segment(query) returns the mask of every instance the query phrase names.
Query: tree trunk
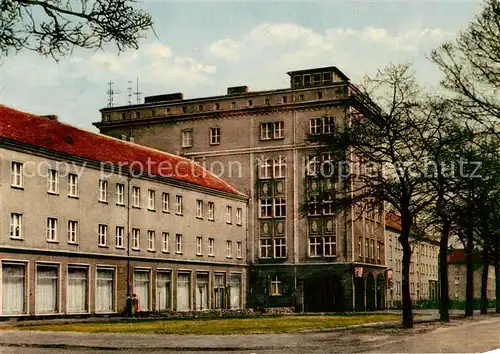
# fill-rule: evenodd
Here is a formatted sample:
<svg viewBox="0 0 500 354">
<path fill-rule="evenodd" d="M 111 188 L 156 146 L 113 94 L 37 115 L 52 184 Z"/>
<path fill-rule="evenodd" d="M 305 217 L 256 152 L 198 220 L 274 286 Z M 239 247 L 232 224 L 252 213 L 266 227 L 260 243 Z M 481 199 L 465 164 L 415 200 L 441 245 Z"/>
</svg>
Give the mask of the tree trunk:
<svg viewBox="0 0 500 354">
<path fill-rule="evenodd" d="M 467 234 L 467 243 L 465 251 L 466 273 L 466 295 L 465 312 L 465 316 L 473 316 L 474 306 L 474 286 L 473 282 L 474 272 L 473 247 L 472 242 L 472 235 Z"/>
<path fill-rule="evenodd" d="M 440 321 L 449 322 L 449 294 L 448 271 L 447 256 L 448 248 L 448 244 L 450 229 L 451 225 L 449 220 L 444 220 L 440 239 L 439 260 L 439 269 L 440 289 L 439 287 L 440 295 L 440 299 L 439 303 L 440 309 Z"/>
<path fill-rule="evenodd" d="M 413 328 L 412 302 L 410 292 L 410 285 L 409 276 L 411 256 L 411 248 L 409 242 L 409 238 L 411 226 L 411 215 L 402 213 L 401 217 L 402 225 L 402 230 L 400 235 L 399 240 L 403 249 L 402 276 L 402 283 L 403 317 L 402 322 L 404 328 Z"/>
<path fill-rule="evenodd" d="M 495 240 L 494 255 L 494 259 L 495 279 L 496 287 L 495 285 L 496 303 L 496 313 L 500 313 L 500 259 L 498 245 L 498 237 L 496 237 Z"/>
<path fill-rule="evenodd" d="M 482 271 L 481 290 L 481 301 L 480 314 L 487 314 L 488 304 L 488 297 L 487 293 L 488 285 L 488 274 L 490 262 L 489 255 L 490 249 L 489 245 L 485 242 L 483 253 L 483 267 Z"/>
</svg>

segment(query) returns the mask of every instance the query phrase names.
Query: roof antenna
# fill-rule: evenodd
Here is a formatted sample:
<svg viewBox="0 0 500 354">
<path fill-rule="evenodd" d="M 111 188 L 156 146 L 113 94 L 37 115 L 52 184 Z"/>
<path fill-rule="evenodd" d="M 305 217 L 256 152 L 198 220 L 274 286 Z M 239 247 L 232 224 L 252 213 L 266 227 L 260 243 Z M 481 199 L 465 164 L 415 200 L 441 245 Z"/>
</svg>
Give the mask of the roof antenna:
<svg viewBox="0 0 500 354">
<path fill-rule="evenodd" d="M 140 96 L 141 92 L 139 90 L 139 79 L 137 76 L 136 83 L 136 92 L 134 93 L 136 96 L 137 105 L 138 104 L 140 104 Z"/>
<path fill-rule="evenodd" d="M 115 93 L 113 87 L 114 82 L 110 81 L 108 83 L 109 87 L 107 92 L 108 96 L 108 107 L 113 107 L 114 103 L 114 95 Z"/>
<path fill-rule="evenodd" d="M 132 105 L 132 82 L 130 79 L 128 82 L 127 80 L 128 86 L 128 105 Z"/>
</svg>

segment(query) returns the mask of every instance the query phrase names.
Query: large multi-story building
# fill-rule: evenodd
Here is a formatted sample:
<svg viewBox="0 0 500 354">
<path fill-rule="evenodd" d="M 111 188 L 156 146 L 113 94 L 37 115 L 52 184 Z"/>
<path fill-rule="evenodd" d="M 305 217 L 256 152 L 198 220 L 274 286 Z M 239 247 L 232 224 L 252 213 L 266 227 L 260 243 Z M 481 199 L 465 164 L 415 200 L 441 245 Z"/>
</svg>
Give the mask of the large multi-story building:
<svg viewBox="0 0 500 354">
<path fill-rule="evenodd" d="M 231 186 L 187 159 L 99 134 L 90 133 L 59 122 L 54 116 L 40 117 L 0 106 L 0 277 L 0 316 L 14 316 L 118 313 L 124 310 L 127 293 L 137 293 L 141 311 L 192 310 L 245 307 L 247 270 L 246 247 L 248 198 Z"/>
<path fill-rule="evenodd" d="M 250 272 L 248 289 L 250 306 L 280 306 L 301 305 L 307 311 L 321 310 L 375 309 L 384 305 L 386 260 L 383 210 L 361 214 L 359 218 L 352 212 L 346 218 L 335 215 L 331 206 L 333 196 L 327 192 L 332 188 L 331 179 L 319 180 L 316 170 L 331 159 L 327 153 L 318 159 L 316 148 L 308 142 L 307 135 L 332 134 L 343 126 L 350 112 L 364 109 L 357 98 L 359 92 L 344 73 L 334 66 L 289 72 L 290 88 L 252 92 L 246 86 L 230 87 L 225 95 L 188 99 L 184 99 L 181 93 L 146 97 L 143 104 L 105 108 L 101 110 L 102 120 L 94 124 L 104 134 L 194 159 L 250 196 L 248 237 Z"/>
<path fill-rule="evenodd" d="M 434 300 L 438 298 L 438 266 L 439 244 L 430 240 L 419 240 L 415 238 L 411 243 L 412 251 L 412 255 L 410 265 L 410 294 L 413 301 L 428 300 Z M 392 212 L 386 213 L 386 239 L 388 247 L 387 254 L 388 266 L 391 274 L 387 293 L 387 304 L 390 306 L 400 306 L 402 301 L 402 271 L 403 253 L 401 245 L 398 238 L 401 230 L 401 220 L 400 216 Z"/>
</svg>

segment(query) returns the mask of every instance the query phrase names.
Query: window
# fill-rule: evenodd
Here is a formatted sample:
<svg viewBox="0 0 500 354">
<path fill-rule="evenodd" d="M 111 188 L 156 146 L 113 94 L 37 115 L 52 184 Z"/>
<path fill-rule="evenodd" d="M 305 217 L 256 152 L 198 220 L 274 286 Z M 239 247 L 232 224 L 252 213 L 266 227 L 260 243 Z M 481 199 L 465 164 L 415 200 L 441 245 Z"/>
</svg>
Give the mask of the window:
<svg viewBox="0 0 500 354">
<path fill-rule="evenodd" d="M 217 128 L 210 128 L 210 144 L 215 145 L 220 144 L 221 137 L 220 128 L 216 127 Z"/>
<path fill-rule="evenodd" d="M 101 224 L 99 224 L 98 227 L 98 245 L 101 246 L 106 246 L 107 244 L 107 225 Z"/>
<path fill-rule="evenodd" d="M 226 241 L 226 258 L 232 258 L 232 241 L 228 241 L 230 240 Z"/>
<path fill-rule="evenodd" d="M 132 206 L 138 208 L 140 207 L 140 188 L 138 187 L 133 187 L 132 190 Z"/>
<path fill-rule="evenodd" d="M 115 290 L 114 269 L 98 268 L 96 270 L 96 280 L 95 303 L 95 311 L 99 313 L 108 313 L 114 311 L 115 297 Z"/>
<path fill-rule="evenodd" d="M 169 211 L 169 194 L 167 193 L 162 193 L 162 211 L 168 213 Z"/>
<path fill-rule="evenodd" d="M 67 303 L 67 311 L 70 313 L 84 313 L 88 312 L 88 269 L 83 267 L 74 267 L 68 266 Z"/>
<path fill-rule="evenodd" d="M 362 257 L 363 255 L 362 239 L 362 237 L 358 237 L 358 246 L 359 256 Z"/>
<path fill-rule="evenodd" d="M 381 258 L 382 247 L 382 243 L 381 242 L 377 242 L 377 259 L 380 260 Z"/>
<path fill-rule="evenodd" d="M 323 98 L 323 93 L 320 91 L 318 91 L 317 94 L 317 99 L 319 100 Z"/>
<path fill-rule="evenodd" d="M 163 232 L 162 235 L 162 252 L 168 253 L 169 251 L 169 233 L 167 232 Z"/>
<path fill-rule="evenodd" d="M 215 240 L 213 238 L 209 238 L 208 249 L 208 255 L 210 256 L 214 256 L 214 246 Z"/>
<path fill-rule="evenodd" d="M 203 241 L 202 237 L 197 237 L 196 240 L 196 255 L 203 255 Z"/>
<path fill-rule="evenodd" d="M 191 304 L 191 295 L 190 297 L 191 292 L 190 283 L 191 273 L 178 273 L 177 276 L 177 311 L 189 311 L 191 307 L 190 302 Z"/>
<path fill-rule="evenodd" d="M 310 120 L 310 134 L 313 135 L 320 135 L 322 132 L 322 118 L 315 118 Z"/>
<path fill-rule="evenodd" d="M 16 162 L 12 162 L 11 167 L 11 185 L 14 187 L 22 187 L 23 185 L 23 164 L 21 163 Z"/>
<path fill-rule="evenodd" d="M 205 310 L 209 309 L 209 277 L 208 273 L 203 273 L 201 274 L 196 274 L 196 297 L 195 295 L 196 310 Z"/>
<path fill-rule="evenodd" d="M 321 73 L 314 73 L 313 76 L 313 82 L 316 83 L 320 83 L 321 81 Z"/>
<path fill-rule="evenodd" d="M 155 247 L 155 231 L 153 230 L 148 230 L 148 251 L 154 251 Z"/>
<path fill-rule="evenodd" d="M 192 147 L 193 143 L 193 131 L 191 130 L 183 130 L 182 133 L 182 147 Z"/>
<path fill-rule="evenodd" d="M 272 164 L 272 160 L 270 159 L 265 159 L 261 161 L 260 166 L 260 177 L 261 179 L 265 179 L 272 178 L 272 171 L 273 173 Z"/>
<path fill-rule="evenodd" d="M 116 234 L 115 238 L 116 248 L 123 248 L 124 246 L 123 239 L 124 241 L 124 227 L 120 226 L 117 226 L 116 229 Z"/>
<path fill-rule="evenodd" d="M 213 288 L 214 295 L 214 304 L 216 309 L 220 309 L 225 308 L 225 296 L 226 292 L 225 285 L 225 274 L 215 274 L 214 279 L 214 290 Z"/>
<path fill-rule="evenodd" d="M 326 195 L 324 200 L 323 201 L 323 214 L 326 215 L 333 215 L 334 213 L 333 197 L 330 195 Z"/>
<path fill-rule="evenodd" d="M 203 216 L 203 201 L 201 200 L 197 200 L 196 203 L 196 214 L 197 218 L 202 218 Z"/>
<path fill-rule="evenodd" d="M 208 202 L 208 219 L 210 220 L 214 220 L 214 214 L 215 210 L 214 203 L 212 202 Z"/>
<path fill-rule="evenodd" d="M 372 238 L 371 243 L 371 258 L 374 259 L 375 257 L 375 242 Z"/>
<path fill-rule="evenodd" d="M 253 104 L 253 101 L 252 100 L 248 100 L 247 104 L 250 108 Z"/>
<path fill-rule="evenodd" d="M 335 236 L 325 236 L 324 239 L 324 253 L 323 253 L 325 257 L 332 257 L 336 255 L 336 243 Z"/>
<path fill-rule="evenodd" d="M 53 242 L 57 242 L 57 226 L 58 220 L 55 218 L 47 218 L 47 229 L 46 231 L 47 241 Z"/>
<path fill-rule="evenodd" d="M 308 203 L 308 214 L 312 216 L 313 215 L 320 215 L 319 198 L 318 196 L 312 196 L 314 197 L 310 197 Z"/>
<path fill-rule="evenodd" d="M 236 224 L 238 225 L 242 225 L 242 210 L 241 208 L 237 208 L 236 215 Z"/>
<path fill-rule="evenodd" d="M 203 105 L 199 104 L 201 105 L 198 105 L 198 111 L 201 112 L 203 111 Z"/>
<path fill-rule="evenodd" d="M 319 237 L 310 237 L 309 240 L 309 256 L 312 257 L 317 257 L 321 256 L 321 249 L 322 247 L 321 242 L 321 238 Z"/>
<path fill-rule="evenodd" d="M 327 82 L 332 80 L 332 77 L 330 72 L 324 72 L 323 75 L 323 82 Z"/>
<path fill-rule="evenodd" d="M 275 122 L 273 127 L 274 129 L 274 139 L 280 139 L 284 137 L 284 122 Z"/>
<path fill-rule="evenodd" d="M 2 315 L 9 315 L 26 314 L 27 310 L 26 271 L 26 264 L 12 263 L 2 261 Z"/>
<path fill-rule="evenodd" d="M 182 200 L 182 196 L 177 195 L 176 198 L 176 214 L 178 215 L 182 215 L 183 211 Z"/>
<path fill-rule="evenodd" d="M 134 228 L 133 230 L 132 228 L 132 243 L 131 248 L 135 250 L 139 250 L 140 246 L 140 229 L 138 229 Z"/>
<path fill-rule="evenodd" d="M 227 206 L 226 209 L 226 223 L 231 224 L 232 222 L 232 208 L 231 206 Z"/>
<path fill-rule="evenodd" d="M 365 239 L 365 257 L 367 257 L 368 259 L 369 255 L 369 240 L 367 239 Z"/>
<path fill-rule="evenodd" d="M 155 210 L 155 191 L 150 189 L 149 191 L 148 189 L 148 210 Z"/>
<path fill-rule="evenodd" d="M 69 187 L 69 196 L 74 197 L 78 197 L 78 186 L 79 182 L 78 179 L 78 175 L 74 174 L 70 174 L 68 175 Z"/>
<path fill-rule="evenodd" d="M 36 285 L 35 289 L 36 293 L 36 313 L 55 313 L 59 312 L 59 270 L 58 266 L 52 265 L 36 265 Z"/>
<path fill-rule="evenodd" d="M 277 276 L 276 276 L 271 279 L 270 288 L 269 296 L 280 296 L 281 294 L 281 282 Z"/>
<path fill-rule="evenodd" d="M 305 98 L 304 94 L 300 94 L 299 97 L 299 101 L 304 101 L 305 99 Z"/>
<path fill-rule="evenodd" d="M 74 220 L 68 220 L 68 243 L 77 243 L 78 241 L 78 222 Z"/>
<path fill-rule="evenodd" d="M 311 76 L 308 74 L 306 74 L 303 76 L 304 80 L 304 86 L 310 86 L 311 82 Z"/>
<path fill-rule="evenodd" d="M 268 105 L 266 106 L 270 105 L 270 101 L 269 98 L 265 98 L 265 105 Z"/>
<path fill-rule="evenodd" d="M 272 217 L 272 200 L 270 199 L 260 199 L 260 216 L 261 218 L 265 218 Z"/>
<path fill-rule="evenodd" d="M 287 96 L 282 96 L 282 102 L 283 104 L 287 103 Z"/>
<path fill-rule="evenodd" d="M 284 198 L 275 198 L 274 201 L 274 216 L 277 217 L 285 217 L 286 215 L 286 199 Z"/>
<path fill-rule="evenodd" d="M 274 123 L 264 123 L 262 124 L 261 125 L 261 140 L 271 140 L 273 135 L 273 130 L 272 132 L 273 124 Z"/>
<path fill-rule="evenodd" d="M 58 171 L 56 170 L 50 169 L 48 170 L 47 181 L 47 191 L 50 193 L 58 193 Z"/>
<path fill-rule="evenodd" d="M 237 245 L 236 256 L 239 260 L 240 259 L 242 258 L 242 242 L 237 242 Z"/>
<path fill-rule="evenodd" d="M 272 244 L 271 239 L 263 238 L 260 241 L 260 258 L 271 258 L 272 256 Z"/>
<path fill-rule="evenodd" d="M 187 113 L 187 108 L 188 107 L 184 106 L 182 108 L 182 113 Z"/>
<path fill-rule="evenodd" d="M 285 258 L 286 256 L 286 242 L 285 238 L 277 238 L 273 241 L 275 242 L 275 246 L 274 253 L 275 258 Z"/>
<path fill-rule="evenodd" d="M 231 274 L 230 279 L 230 307 L 233 309 L 241 308 L 241 275 L 239 275 Z"/>
<path fill-rule="evenodd" d="M 215 110 L 219 110 L 220 108 L 220 104 L 219 103 L 215 103 L 214 107 L 215 105 Z"/>
<path fill-rule="evenodd" d="M 99 201 L 103 202 L 107 202 L 108 188 L 108 182 L 105 180 L 99 180 Z"/>
<path fill-rule="evenodd" d="M 320 170 L 320 162 L 317 156 L 308 156 L 307 159 L 307 166 L 306 164 L 307 171 L 307 175 L 310 176 L 316 176 Z"/>
<path fill-rule="evenodd" d="M 286 157 L 282 156 L 279 156 L 273 160 L 274 170 L 274 178 L 285 178 L 286 164 Z"/>
<path fill-rule="evenodd" d="M 10 223 L 10 238 L 15 239 L 22 239 L 22 214 L 18 213 L 13 213 L 11 214 Z"/>
<path fill-rule="evenodd" d="M 124 186 L 123 184 L 117 183 L 116 186 L 116 204 L 123 205 L 124 203 Z"/>
<path fill-rule="evenodd" d="M 182 254 L 182 235 L 180 234 L 176 234 L 176 253 L 178 254 Z"/>
<path fill-rule="evenodd" d="M 156 291 L 158 295 L 156 299 L 157 301 L 157 311 L 163 311 L 171 309 L 171 272 L 162 271 L 158 271 L 156 279 Z"/>
<path fill-rule="evenodd" d="M 133 275 L 134 279 L 133 286 L 133 292 L 136 294 L 139 301 L 140 311 L 149 311 L 150 307 L 150 271 L 146 270 L 135 270 Z"/>
</svg>

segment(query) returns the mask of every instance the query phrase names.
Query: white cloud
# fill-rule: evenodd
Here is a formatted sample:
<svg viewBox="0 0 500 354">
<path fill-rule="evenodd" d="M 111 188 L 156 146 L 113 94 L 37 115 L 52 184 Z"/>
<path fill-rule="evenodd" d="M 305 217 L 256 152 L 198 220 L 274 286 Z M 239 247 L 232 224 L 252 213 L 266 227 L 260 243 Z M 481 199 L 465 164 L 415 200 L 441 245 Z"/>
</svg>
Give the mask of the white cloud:
<svg viewBox="0 0 500 354">
<path fill-rule="evenodd" d="M 240 45 L 237 41 L 230 39 L 222 39 L 213 43 L 209 46 L 208 50 L 210 54 L 216 57 L 225 59 L 230 60 L 234 60 L 239 58 L 240 53 L 241 49 Z"/>
</svg>

